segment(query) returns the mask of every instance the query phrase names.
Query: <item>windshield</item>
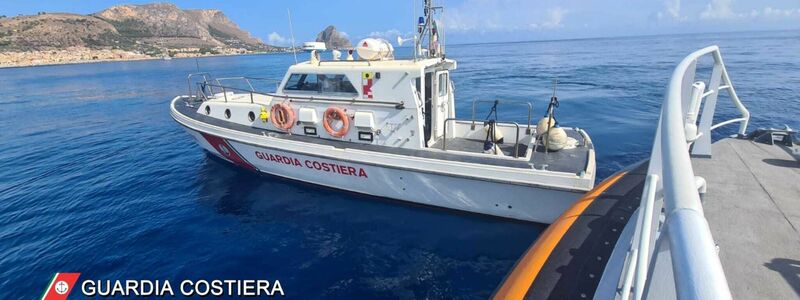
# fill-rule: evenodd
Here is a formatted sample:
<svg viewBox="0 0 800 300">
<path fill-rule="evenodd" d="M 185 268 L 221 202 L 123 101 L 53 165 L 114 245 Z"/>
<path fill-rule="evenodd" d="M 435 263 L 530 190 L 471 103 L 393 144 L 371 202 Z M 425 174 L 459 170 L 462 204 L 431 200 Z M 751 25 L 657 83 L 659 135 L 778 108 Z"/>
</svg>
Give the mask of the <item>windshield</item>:
<svg viewBox="0 0 800 300">
<path fill-rule="evenodd" d="M 299 91 L 304 92 L 313 92 L 322 94 L 326 94 L 334 96 L 358 96 L 358 92 L 345 74 L 291 74 L 283 90 L 295 92 Z"/>
</svg>

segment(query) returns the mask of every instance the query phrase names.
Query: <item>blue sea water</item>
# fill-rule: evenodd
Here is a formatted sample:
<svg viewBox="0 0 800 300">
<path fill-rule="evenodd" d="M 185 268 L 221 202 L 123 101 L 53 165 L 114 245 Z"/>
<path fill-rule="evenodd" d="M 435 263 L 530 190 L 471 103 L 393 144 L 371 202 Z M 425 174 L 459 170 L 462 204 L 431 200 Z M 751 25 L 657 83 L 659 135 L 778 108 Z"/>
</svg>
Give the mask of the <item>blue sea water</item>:
<svg viewBox="0 0 800 300">
<path fill-rule="evenodd" d="M 427 208 L 345 193 L 253 174 L 209 158 L 169 116 L 168 101 L 176 95 L 186 93 L 186 74 L 199 68 L 219 76 L 280 77 L 293 60 L 291 54 L 264 55 L 104 63 L 0 69 L 0 299 L 30 299 L 41 296 L 54 272 L 82 272 L 81 279 L 140 279 L 180 281 L 184 279 L 278 279 L 289 297 L 299 299 L 328 298 L 487 298 L 526 249 L 546 226 Z M 452 74 L 456 88 L 457 114 L 469 117 L 472 99 L 504 99 L 533 101 L 536 118 L 542 114 L 551 93 L 551 80 L 558 77 L 559 117 L 563 125 L 586 128 L 597 148 L 598 180 L 648 155 L 666 85 L 673 68 L 686 54 L 705 45 L 719 44 L 737 92 L 752 114 L 751 128 L 786 125 L 799 129 L 800 59 L 800 31 L 661 36 L 448 46 L 448 56 L 459 61 L 459 69 Z M 723 98 L 718 107 L 717 121 L 734 117 L 737 111 Z M 500 109 L 500 117 L 524 123 L 526 112 Z M 735 126 L 723 128 L 716 136 L 735 133 Z"/>
</svg>

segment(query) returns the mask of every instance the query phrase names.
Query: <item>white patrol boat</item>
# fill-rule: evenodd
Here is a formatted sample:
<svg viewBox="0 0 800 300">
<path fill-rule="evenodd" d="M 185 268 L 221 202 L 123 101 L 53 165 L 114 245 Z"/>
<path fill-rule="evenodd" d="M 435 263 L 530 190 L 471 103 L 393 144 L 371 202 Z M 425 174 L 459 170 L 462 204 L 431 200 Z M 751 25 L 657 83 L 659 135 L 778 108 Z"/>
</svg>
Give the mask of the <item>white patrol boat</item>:
<svg viewBox="0 0 800 300">
<path fill-rule="evenodd" d="M 529 102 L 509 102 L 493 100 L 474 100 L 471 118 L 457 118 L 455 112 L 454 87 L 449 73 L 457 67 L 456 61 L 446 58 L 434 15 L 442 10 L 425 1 L 424 15 L 419 22 L 412 59 L 394 59 L 393 47 L 383 39 L 363 39 L 355 49 L 358 56 L 339 59 L 337 52 L 331 60 L 321 60 L 318 53 L 312 52 L 310 60 L 292 65 L 273 93 L 253 88 L 253 78 L 238 77 L 241 87 L 222 84 L 235 78 L 213 78 L 207 73 L 189 74 L 189 94 L 176 97 L 171 101 L 171 115 L 208 152 L 246 169 L 338 189 L 421 204 L 521 220 L 551 223 L 580 196 L 593 187 L 595 178 L 595 156 L 592 142 L 585 131 L 577 128 L 559 127 L 553 116 L 556 98 L 551 97 L 546 118 L 531 126 L 532 106 Z M 518 109 L 527 116 L 527 123 L 503 122 L 497 119 L 497 106 Z M 488 119 L 476 119 L 479 107 L 490 112 Z"/>
</svg>

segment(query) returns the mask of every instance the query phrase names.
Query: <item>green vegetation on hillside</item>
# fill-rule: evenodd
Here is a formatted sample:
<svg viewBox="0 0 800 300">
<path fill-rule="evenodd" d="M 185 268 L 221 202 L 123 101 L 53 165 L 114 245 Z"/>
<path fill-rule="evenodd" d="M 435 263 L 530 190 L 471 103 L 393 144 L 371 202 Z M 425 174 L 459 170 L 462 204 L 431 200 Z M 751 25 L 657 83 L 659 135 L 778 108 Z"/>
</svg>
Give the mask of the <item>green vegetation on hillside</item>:
<svg viewBox="0 0 800 300">
<path fill-rule="evenodd" d="M 150 37 L 154 36 L 146 29 L 145 23 L 139 20 L 133 19 L 125 19 L 120 21 L 112 20 L 105 20 L 114 26 L 121 35 L 128 37 L 140 38 L 143 37 Z"/>
</svg>

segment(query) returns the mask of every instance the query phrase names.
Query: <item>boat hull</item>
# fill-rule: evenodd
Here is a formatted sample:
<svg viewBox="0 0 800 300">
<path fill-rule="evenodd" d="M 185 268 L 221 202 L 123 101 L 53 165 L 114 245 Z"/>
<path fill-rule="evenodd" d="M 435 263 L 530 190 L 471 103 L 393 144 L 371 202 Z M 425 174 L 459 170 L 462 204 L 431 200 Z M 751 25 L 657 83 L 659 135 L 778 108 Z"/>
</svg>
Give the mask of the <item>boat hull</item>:
<svg viewBox="0 0 800 300">
<path fill-rule="evenodd" d="M 550 223 L 554 220 L 580 196 L 583 192 L 544 188 L 539 186 L 502 182 L 442 174 L 434 171 L 428 172 L 406 169 L 401 166 L 394 166 L 360 163 L 328 157 L 316 156 L 278 149 L 264 145 L 256 145 L 186 128 L 187 132 L 194 137 L 198 144 L 210 153 L 243 168 L 285 178 L 348 191 L 444 208 L 533 222 Z"/>
</svg>

